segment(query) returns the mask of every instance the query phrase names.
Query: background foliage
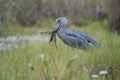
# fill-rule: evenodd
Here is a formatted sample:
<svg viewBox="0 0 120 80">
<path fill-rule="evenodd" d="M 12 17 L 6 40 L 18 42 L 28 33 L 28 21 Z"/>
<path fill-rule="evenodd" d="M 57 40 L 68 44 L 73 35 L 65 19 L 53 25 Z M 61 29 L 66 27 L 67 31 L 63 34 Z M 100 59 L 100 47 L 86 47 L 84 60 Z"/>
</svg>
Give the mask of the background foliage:
<svg viewBox="0 0 120 80">
<path fill-rule="evenodd" d="M 38 23 L 39 23 L 43 20 L 51 17 L 55 18 L 63 16 L 65 16 L 74 20 L 73 23 L 77 25 L 87 24 L 88 22 L 85 20 L 95 20 L 102 19 L 107 16 L 106 8 L 105 5 L 105 1 L 103 0 L 0 0 L 0 23 L 3 24 L 9 24 L 18 23 L 24 25 L 30 26 L 35 24 Z"/>
</svg>

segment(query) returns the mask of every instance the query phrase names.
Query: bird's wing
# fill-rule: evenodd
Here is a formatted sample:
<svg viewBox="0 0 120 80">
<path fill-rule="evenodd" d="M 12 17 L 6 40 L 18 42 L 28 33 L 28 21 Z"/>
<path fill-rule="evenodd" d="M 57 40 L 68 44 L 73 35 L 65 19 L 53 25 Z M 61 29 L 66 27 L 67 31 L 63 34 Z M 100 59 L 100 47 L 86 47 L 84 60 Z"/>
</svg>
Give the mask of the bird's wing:
<svg viewBox="0 0 120 80">
<path fill-rule="evenodd" d="M 76 33 L 80 35 L 85 38 L 88 42 L 97 47 L 100 47 L 101 46 L 100 43 L 99 43 L 93 38 L 87 34 L 83 32 L 77 31 L 73 31 Z"/>
<path fill-rule="evenodd" d="M 66 30 L 65 34 L 67 37 L 69 41 L 70 39 L 72 44 L 73 43 L 74 44 L 75 42 L 77 46 L 80 47 L 87 47 L 88 43 L 86 39 L 85 40 L 83 36 L 82 38 L 82 36 L 78 34 L 73 31 L 69 31 L 71 30 L 67 31 Z"/>
</svg>

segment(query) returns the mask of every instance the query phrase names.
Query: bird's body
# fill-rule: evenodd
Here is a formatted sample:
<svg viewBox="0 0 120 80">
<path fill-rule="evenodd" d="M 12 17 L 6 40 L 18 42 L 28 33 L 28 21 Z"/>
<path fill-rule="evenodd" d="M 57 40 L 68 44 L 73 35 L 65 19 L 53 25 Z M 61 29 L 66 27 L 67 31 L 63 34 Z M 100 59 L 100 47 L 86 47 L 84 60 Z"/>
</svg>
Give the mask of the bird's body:
<svg viewBox="0 0 120 80">
<path fill-rule="evenodd" d="M 74 32 L 73 30 L 69 30 L 69 29 L 63 27 L 63 28 L 60 29 L 57 33 L 58 37 L 66 44 L 72 47 L 79 48 L 86 48 L 87 44 L 87 42 L 82 36 L 75 33 Z"/>
<path fill-rule="evenodd" d="M 60 17 L 62 18 L 58 18 L 56 21 L 57 25 L 54 30 L 53 33 L 54 34 L 56 34 L 57 32 L 58 37 L 66 44 L 72 47 L 76 48 L 87 49 L 90 45 L 91 44 L 94 46 L 99 47 L 100 45 L 96 40 L 89 36 L 88 37 L 88 33 L 87 35 L 86 33 L 74 30 L 71 30 L 65 27 L 67 23 L 67 21 L 65 17 Z M 55 38 L 53 37 L 55 36 L 51 36 L 51 40 L 49 41 L 52 41 L 52 37 Z"/>
</svg>

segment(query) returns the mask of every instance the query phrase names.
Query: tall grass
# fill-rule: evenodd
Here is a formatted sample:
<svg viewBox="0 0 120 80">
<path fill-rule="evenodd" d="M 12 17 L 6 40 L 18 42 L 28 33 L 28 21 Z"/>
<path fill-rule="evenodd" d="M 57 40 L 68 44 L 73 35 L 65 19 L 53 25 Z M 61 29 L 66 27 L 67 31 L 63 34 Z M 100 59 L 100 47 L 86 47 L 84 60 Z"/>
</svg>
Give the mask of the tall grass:
<svg viewBox="0 0 120 80">
<path fill-rule="evenodd" d="M 105 29 L 106 23 L 102 22 L 95 22 L 85 27 L 80 28 L 76 28 L 74 25 L 69 27 L 73 29 L 78 29 L 81 31 L 85 32 L 94 37 L 98 41 L 102 44 L 102 48 L 96 48 L 89 50 L 91 51 L 86 52 L 78 49 L 72 48 L 64 44 L 62 41 L 58 40 L 57 43 L 58 48 L 57 48 L 53 45 L 46 42 L 43 42 L 37 41 L 30 44 L 26 43 L 23 47 L 21 44 L 18 48 L 11 48 L 7 50 L 0 50 L 0 80 L 90 80 L 94 79 L 90 76 L 93 74 L 96 74 L 100 76 L 101 77 L 96 78 L 96 80 L 119 80 L 120 78 L 120 48 L 119 50 L 120 44 L 120 36 L 118 36 L 114 34 L 111 33 Z M 107 70 L 108 72 L 104 79 L 103 76 L 99 74 L 99 70 L 100 72 L 102 70 Z"/>
</svg>

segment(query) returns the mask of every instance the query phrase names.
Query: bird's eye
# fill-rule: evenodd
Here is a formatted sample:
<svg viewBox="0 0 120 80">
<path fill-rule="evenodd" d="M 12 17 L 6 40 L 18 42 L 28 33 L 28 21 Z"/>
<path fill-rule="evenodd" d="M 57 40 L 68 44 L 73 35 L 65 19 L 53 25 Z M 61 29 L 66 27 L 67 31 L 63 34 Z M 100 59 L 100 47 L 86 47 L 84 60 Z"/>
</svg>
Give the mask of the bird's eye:
<svg viewBox="0 0 120 80">
<path fill-rule="evenodd" d="M 60 23 L 60 20 L 56 21 L 59 23 Z"/>
</svg>

